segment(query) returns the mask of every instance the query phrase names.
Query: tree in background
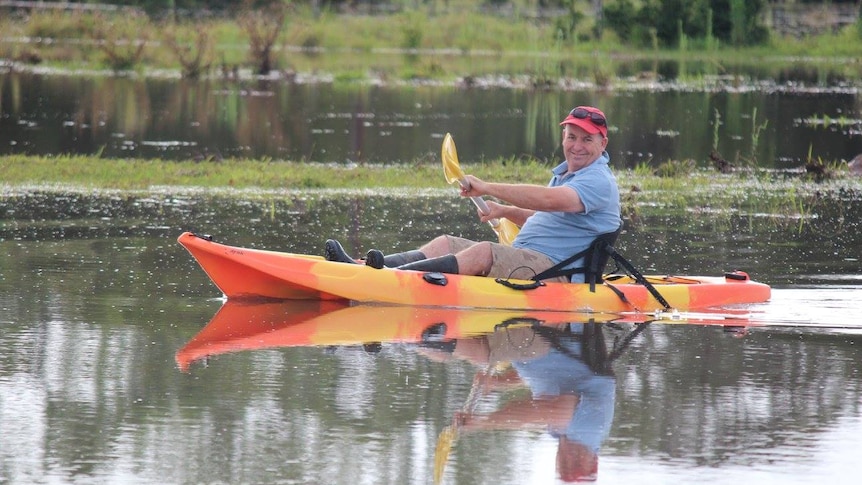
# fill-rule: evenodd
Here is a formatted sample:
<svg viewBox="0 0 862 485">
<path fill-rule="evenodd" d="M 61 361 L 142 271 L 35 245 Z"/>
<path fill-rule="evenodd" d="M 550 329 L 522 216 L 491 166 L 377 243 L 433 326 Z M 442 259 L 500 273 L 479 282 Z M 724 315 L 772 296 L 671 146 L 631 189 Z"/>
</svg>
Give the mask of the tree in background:
<svg viewBox="0 0 862 485">
<path fill-rule="evenodd" d="M 152 30 L 149 26 L 150 22 L 146 15 L 140 14 L 130 14 L 122 16 L 109 16 L 98 13 L 80 22 L 80 26 L 94 42 L 103 56 L 103 63 L 115 72 L 132 70 L 139 66 Z"/>
<path fill-rule="evenodd" d="M 571 0 L 565 4 L 566 14 L 556 17 L 555 22 L 555 28 L 557 40 L 567 42 L 573 40 L 578 24 L 582 21 L 585 16 L 578 8 L 577 0 Z"/>
<path fill-rule="evenodd" d="M 687 39 L 708 40 L 709 35 L 728 45 L 743 46 L 758 44 L 767 40 L 768 30 L 759 21 L 764 5 L 764 0 L 610 0 L 604 10 L 607 27 L 615 31 L 622 41 L 640 46 L 667 47 L 682 46 Z M 711 18 L 711 25 L 706 24 Z"/>
<path fill-rule="evenodd" d="M 213 42 L 207 29 L 195 29 L 174 24 L 164 26 L 162 33 L 162 40 L 169 48 L 180 64 L 182 76 L 188 79 L 197 79 L 206 74 L 209 70 L 213 62 Z"/>
<path fill-rule="evenodd" d="M 268 75 L 275 65 L 273 49 L 284 26 L 289 4 L 283 0 L 262 1 L 246 0 L 238 21 L 243 30 L 249 38 L 249 45 L 252 59 L 257 67 L 256 72 L 261 75 Z"/>
</svg>

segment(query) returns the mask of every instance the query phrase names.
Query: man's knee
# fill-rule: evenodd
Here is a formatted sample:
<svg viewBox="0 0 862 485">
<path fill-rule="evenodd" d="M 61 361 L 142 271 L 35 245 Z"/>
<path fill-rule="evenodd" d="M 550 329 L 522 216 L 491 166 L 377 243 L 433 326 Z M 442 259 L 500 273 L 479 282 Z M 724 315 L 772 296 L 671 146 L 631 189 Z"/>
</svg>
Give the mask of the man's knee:
<svg viewBox="0 0 862 485">
<path fill-rule="evenodd" d="M 475 241 L 451 235 L 446 235 L 438 238 L 442 240 L 441 246 L 446 248 L 450 254 L 456 254 L 464 251 L 470 249 L 477 244 Z"/>
<path fill-rule="evenodd" d="M 457 239 L 451 236 L 445 235 L 441 235 L 431 240 L 420 248 L 418 249 L 428 257 L 436 257 L 459 252 L 456 248 L 457 245 L 453 243 L 453 239 Z"/>
<path fill-rule="evenodd" d="M 492 252 L 493 244 L 488 241 L 483 241 L 476 244 L 476 251 L 487 258 L 489 261 L 493 260 L 493 250 Z"/>
</svg>

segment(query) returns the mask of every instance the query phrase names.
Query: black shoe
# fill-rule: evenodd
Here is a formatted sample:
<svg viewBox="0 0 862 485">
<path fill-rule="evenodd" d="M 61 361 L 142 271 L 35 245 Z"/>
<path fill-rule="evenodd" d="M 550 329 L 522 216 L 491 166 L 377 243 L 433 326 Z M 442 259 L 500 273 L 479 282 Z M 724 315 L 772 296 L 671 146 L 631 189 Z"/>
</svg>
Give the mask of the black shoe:
<svg viewBox="0 0 862 485">
<path fill-rule="evenodd" d="M 347 254 L 339 242 L 335 240 L 330 239 L 325 242 L 325 252 L 324 256 L 327 261 L 332 261 L 346 263 L 359 264 Z"/>
<path fill-rule="evenodd" d="M 372 249 L 367 252 L 365 260 L 365 264 L 376 269 L 382 269 L 385 265 L 384 261 L 385 257 L 381 251 L 374 249 Z"/>
</svg>

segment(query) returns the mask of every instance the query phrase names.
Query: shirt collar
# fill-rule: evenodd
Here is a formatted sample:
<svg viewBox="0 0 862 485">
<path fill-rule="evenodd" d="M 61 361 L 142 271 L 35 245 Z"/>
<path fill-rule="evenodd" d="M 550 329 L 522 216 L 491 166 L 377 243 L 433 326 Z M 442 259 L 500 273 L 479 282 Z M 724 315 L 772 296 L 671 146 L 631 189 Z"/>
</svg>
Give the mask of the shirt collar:
<svg viewBox="0 0 862 485">
<path fill-rule="evenodd" d="M 609 162 L 609 155 L 607 151 L 603 151 L 601 155 L 594 161 L 589 165 L 577 171 L 567 175 L 573 175 L 584 170 L 594 166 L 603 164 L 607 165 Z M 566 161 L 564 161 L 551 170 L 555 176 L 559 177 L 566 173 L 568 169 L 568 165 Z"/>
</svg>

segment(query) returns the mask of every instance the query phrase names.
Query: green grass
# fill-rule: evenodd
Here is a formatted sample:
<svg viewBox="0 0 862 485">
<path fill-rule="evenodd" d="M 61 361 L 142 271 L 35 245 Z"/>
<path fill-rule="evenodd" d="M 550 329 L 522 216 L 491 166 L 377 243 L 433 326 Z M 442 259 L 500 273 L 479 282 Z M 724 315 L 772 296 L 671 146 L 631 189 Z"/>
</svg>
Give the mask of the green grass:
<svg viewBox="0 0 862 485">
<path fill-rule="evenodd" d="M 862 58 L 862 43 L 857 25 L 838 32 L 798 39 L 773 36 L 767 45 L 738 49 L 719 46 L 662 49 L 636 48 L 621 44 L 609 28 L 601 41 L 587 40 L 593 21 L 588 17 L 578 26 L 579 40 L 560 42 L 555 38 L 554 19 L 535 20 L 524 15 L 528 7 L 507 16 L 482 14 L 474 4 L 454 0 L 443 5 L 425 6 L 388 15 L 346 15 L 326 12 L 316 15 L 306 7 L 298 7 L 290 12 L 276 45 L 276 68 L 301 72 L 329 73 L 342 80 L 355 81 L 359 75 L 408 79 L 419 77 L 441 79 L 495 74 L 530 75 L 538 79 L 582 76 L 590 71 L 598 84 L 611 85 L 635 59 L 698 61 L 690 75 L 704 75 L 704 66 L 721 74 L 729 64 L 748 64 L 759 67 L 800 63 L 810 69 L 825 68 L 842 70 L 847 77 L 860 77 L 862 71 L 858 64 L 846 60 Z M 0 20 L 0 29 L 5 40 L 26 37 L 87 40 L 93 37 L 94 25 L 113 24 L 150 41 L 139 63 L 146 69 L 181 69 L 177 57 L 162 40 L 168 25 L 150 20 L 145 17 L 114 19 L 62 12 L 35 12 L 28 17 L 8 16 Z M 68 68 L 105 66 L 104 58 L 91 43 L 67 44 L 60 42 L 21 43 L 0 41 L 0 56 L 13 58 L 38 57 L 44 65 Z M 225 18 L 180 25 L 182 29 L 209 31 L 213 44 L 210 60 L 216 73 L 221 65 L 251 67 L 247 35 L 234 18 Z M 304 47 L 323 51 L 299 51 Z M 137 24 L 135 28 L 128 28 L 129 21 Z"/>
<path fill-rule="evenodd" d="M 106 191 L 182 194 L 202 192 L 247 198 L 270 198 L 293 192 L 324 195 L 328 192 L 339 191 L 361 194 L 420 196 L 431 193 L 455 193 L 455 188 L 445 184 L 441 165 L 425 163 L 401 165 L 329 165 L 268 160 L 178 161 L 128 159 L 121 160 L 82 156 L 63 156 L 53 157 L 10 155 L 0 157 L 0 173 L 4 174 L 0 188 L 0 198 L 33 191 L 57 192 Z M 641 168 L 615 171 L 620 189 L 623 211 L 627 218 L 637 220 L 640 214 L 652 213 L 701 215 L 729 218 L 736 214 L 752 214 L 776 226 L 803 226 L 817 213 L 852 199 L 862 199 L 862 178 L 837 169 L 831 177 L 818 179 L 801 174 L 777 174 L 766 171 L 722 174 L 709 170 L 695 169 L 667 174 Z M 500 159 L 462 167 L 468 172 L 489 181 L 499 182 L 547 184 L 550 167 L 535 160 Z"/>
<path fill-rule="evenodd" d="M 129 159 L 106 159 L 84 156 L 67 156 L 49 157 L 18 155 L 0 156 L 0 170 L 3 174 L 3 182 L 11 186 L 38 186 L 67 185 L 97 189 L 139 190 L 159 186 L 214 188 L 301 189 L 390 188 L 429 188 L 429 181 L 440 181 L 435 187 L 445 187 L 441 166 L 425 164 L 397 165 L 359 165 L 349 166 L 264 160 L 231 159 L 220 161 L 176 161 Z M 543 183 L 548 179 L 548 168 L 535 164 L 516 165 L 494 162 L 470 167 L 477 176 L 503 181 L 516 180 Z"/>
<path fill-rule="evenodd" d="M 446 189 L 441 164 L 422 162 L 393 165 L 343 165 L 271 160 L 229 159 L 223 160 L 181 161 L 131 159 L 107 159 L 96 156 L 50 156 L 0 155 L 0 171 L 6 186 L 71 186 L 95 189 L 146 190 L 155 187 L 186 187 L 278 190 L 289 189 Z M 698 194 L 714 191 L 713 195 L 734 197 L 751 190 L 793 194 L 827 192 L 833 186 L 862 193 L 862 177 L 852 176 L 835 163 L 831 177 L 825 180 L 816 180 L 801 174 L 790 175 L 748 170 L 729 174 L 686 166 L 685 170 L 647 170 L 642 166 L 629 170 L 615 170 L 620 185 L 625 190 L 640 192 Z M 546 184 L 552 167 L 533 159 L 497 159 L 462 167 L 467 172 L 489 181 Z"/>
</svg>

